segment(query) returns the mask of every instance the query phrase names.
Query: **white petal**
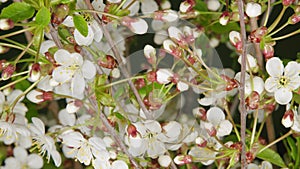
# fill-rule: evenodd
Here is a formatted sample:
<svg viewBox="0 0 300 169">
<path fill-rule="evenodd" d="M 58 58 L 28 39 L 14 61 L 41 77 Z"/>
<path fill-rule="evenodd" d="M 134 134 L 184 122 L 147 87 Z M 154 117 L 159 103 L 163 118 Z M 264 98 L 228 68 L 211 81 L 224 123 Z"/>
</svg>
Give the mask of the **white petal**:
<svg viewBox="0 0 300 169">
<path fill-rule="evenodd" d="M 156 73 L 157 77 L 157 81 L 162 84 L 166 84 L 170 82 L 171 79 L 169 79 L 173 76 L 173 72 L 169 69 L 159 69 Z"/>
<path fill-rule="evenodd" d="M 62 24 L 67 26 L 68 27 L 74 27 L 73 18 L 72 16 L 67 16 L 62 23 Z"/>
<path fill-rule="evenodd" d="M 74 76 L 74 78 L 72 80 L 71 87 L 72 95 L 75 97 L 77 97 L 83 94 L 84 93 L 85 85 L 85 81 L 81 74 L 80 73 L 76 73 Z"/>
<path fill-rule="evenodd" d="M 156 121 L 150 120 L 146 120 L 144 124 L 147 129 L 152 133 L 160 133 L 162 129 L 161 130 L 161 125 Z"/>
<path fill-rule="evenodd" d="M 189 87 L 189 85 L 188 84 L 181 81 L 180 80 L 177 84 L 177 88 L 180 92 L 187 91 Z"/>
<path fill-rule="evenodd" d="M 89 79 L 91 79 L 95 77 L 96 73 L 96 68 L 95 66 L 91 61 L 85 60 L 82 66 L 81 70 L 84 77 L 84 78 Z"/>
<path fill-rule="evenodd" d="M 288 77 L 291 77 L 299 75 L 298 63 L 294 61 L 290 61 L 292 62 L 289 62 L 286 66 L 284 70 L 284 75 Z"/>
<path fill-rule="evenodd" d="M 140 8 L 140 2 L 139 1 L 135 1 L 128 9 L 130 12 L 129 16 L 133 16 L 133 15 L 137 14 Z M 125 6 L 126 7 L 134 1 L 135 0 L 127 0 L 125 4 L 123 6 L 123 10 Z"/>
<path fill-rule="evenodd" d="M 94 19 L 91 25 L 91 27 L 94 33 L 94 39 L 96 42 L 100 42 L 103 37 L 103 33 L 101 28 L 100 28 L 95 20 Z"/>
<path fill-rule="evenodd" d="M 292 96 L 293 96 L 292 92 L 286 88 L 281 88 L 277 90 L 274 95 L 276 102 L 282 105 L 286 105 L 287 104 L 292 100 Z"/>
<path fill-rule="evenodd" d="M 61 65 L 70 65 L 72 64 L 71 53 L 70 54 L 67 50 L 61 49 L 60 49 L 56 51 L 54 55 L 54 58 L 57 63 Z"/>
<path fill-rule="evenodd" d="M 154 36 L 154 42 L 159 45 L 163 44 L 163 43 L 168 37 L 168 35 L 167 31 L 163 30 L 159 30 L 161 31 L 156 32 Z"/>
<path fill-rule="evenodd" d="M 91 27 L 89 25 L 88 28 L 88 35 L 86 37 L 81 34 L 76 28 L 74 32 L 74 37 L 77 44 L 81 46 L 90 46 L 88 45 L 92 44 L 94 37 L 94 33 Z"/>
<path fill-rule="evenodd" d="M 155 48 L 150 45 L 146 45 L 144 48 L 144 54 L 147 59 L 150 59 L 152 57 L 150 56 L 155 56 L 156 55 L 156 51 Z"/>
<path fill-rule="evenodd" d="M 31 168 L 35 169 L 42 168 L 43 166 L 43 160 L 39 155 L 35 154 L 31 154 L 28 156 L 28 160 L 27 164 L 29 168 Z"/>
<path fill-rule="evenodd" d="M 208 0 L 207 3 L 207 8 L 212 11 L 217 11 L 221 5 L 219 1 L 217 0 Z"/>
<path fill-rule="evenodd" d="M 279 77 L 283 74 L 284 68 L 284 67 L 281 60 L 277 57 L 272 57 L 274 58 L 269 59 L 266 64 L 266 69 L 269 75 L 273 77 Z"/>
<path fill-rule="evenodd" d="M 55 41 L 49 40 L 45 40 L 47 41 L 43 41 L 40 48 L 40 53 L 44 55 L 48 50 L 50 48 L 56 46 L 54 42 Z"/>
<path fill-rule="evenodd" d="M 148 29 L 148 25 L 146 21 L 142 19 L 138 18 L 137 21 L 131 23 L 130 27 L 129 27 L 132 32 L 138 34 L 144 34 L 146 33 Z"/>
<path fill-rule="evenodd" d="M 231 121 L 225 120 L 224 120 L 219 124 L 219 128 L 217 130 L 217 136 L 221 137 L 224 136 L 229 135 L 231 133 L 233 125 L 229 122 Z"/>
<path fill-rule="evenodd" d="M 163 127 L 164 132 L 165 130 L 165 135 L 170 138 L 174 138 L 174 139 L 178 138 L 178 137 L 180 134 L 182 128 L 181 124 L 175 121 L 171 121 L 169 122 L 165 125 Z"/>
<path fill-rule="evenodd" d="M 7 102 L 8 104 L 12 104 L 17 98 L 18 97 L 24 93 L 20 90 L 18 89 L 14 90 L 7 96 Z M 22 101 L 24 97 L 21 97 L 23 98 L 19 99 L 19 101 Z"/>
<path fill-rule="evenodd" d="M 81 133 L 77 132 L 71 132 L 66 134 L 64 134 L 62 140 L 63 138 L 63 142 L 62 143 L 67 146 L 69 147 L 78 148 L 82 145 L 85 140 L 85 139 L 82 135 Z"/>
<path fill-rule="evenodd" d="M 251 17 L 256 17 L 260 15 L 261 15 L 262 11 L 261 12 L 262 8 L 261 5 L 257 3 L 252 2 L 248 2 L 250 3 L 247 3 L 245 11 L 248 16 Z"/>
<path fill-rule="evenodd" d="M 61 157 L 58 151 L 54 150 L 55 151 L 51 151 L 51 155 L 53 160 L 56 167 L 59 167 L 60 166 L 62 161 L 61 162 Z"/>
<path fill-rule="evenodd" d="M 171 39 L 177 39 L 175 40 L 180 41 L 183 37 L 183 33 L 177 28 L 173 26 L 172 26 L 168 28 L 168 33 Z"/>
<path fill-rule="evenodd" d="M 165 147 L 163 143 L 157 140 L 154 140 L 152 143 L 152 141 L 148 143 L 150 144 L 147 150 L 147 152 L 148 156 L 152 158 L 156 158 L 160 155 L 164 154 L 166 151 Z"/>
<path fill-rule="evenodd" d="M 277 79 L 273 77 L 269 77 L 265 82 L 265 89 L 269 92 L 275 92 L 278 88 L 278 84 Z"/>
<path fill-rule="evenodd" d="M 21 147 L 15 147 L 13 151 L 14 155 L 16 159 L 23 163 L 25 163 L 28 155 L 27 151 L 23 148 Z"/>
<path fill-rule="evenodd" d="M 262 78 L 257 76 L 253 78 L 254 90 L 255 91 L 259 93 L 260 95 L 264 90 L 264 82 Z"/>
<path fill-rule="evenodd" d="M 229 34 L 229 38 L 231 43 L 234 45 L 239 41 L 241 41 L 241 36 L 239 32 L 235 31 L 231 31 Z"/>
<path fill-rule="evenodd" d="M 178 12 L 176 12 L 173 10 L 164 10 L 164 15 L 162 17 L 163 21 L 171 22 L 175 22 L 179 17 L 177 13 Z"/>
<path fill-rule="evenodd" d="M 113 162 L 111 168 L 112 169 L 128 169 L 128 165 L 123 161 L 121 160 L 117 160 Z"/>
<path fill-rule="evenodd" d="M 160 157 L 159 155 L 158 162 L 159 163 L 161 167 L 166 167 L 166 168 L 171 164 L 172 160 L 170 156 L 166 155 L 161 155 Z"/>
<path fill-rule="evenodd" d="M 52 73 L 53 78 L 56 82 L 61 83 L 65 83 L 71 80 L 72 76 L 73 76 L 75 71 L 70 69 L 70 68 L 64 66 L 60 66 L 56 68 L 55 68 Z"/>
<path fill-rule="evenodd" d="M 153 0 L 145 0 L 141 2 L 141 10 L 143 14 L 146 14 L 153 13 L 153 12 L 158 10 L 158 6 L 156 2 Z"/>
<path fill-rule="evenodd" d="M 31 119 L 34 125 L 35 126 L 36 126 L 40 133 L 40 134 L 44 134 L 45 132 L 45 126 L 43 122 L 38 118 L 34 117 L 31 118 L 33 119 Z"/>
<path fill-rule="evenodd" d="M 31 90 L 26 96 L 27 99 L 34 103 L 39 103 L 43 101 L 43 99 L 37 98 L 37 96 L 41 96 L 42 94 L 43 93 L 37 90 Z"/>
<path fill-rule="evenodd" d="M 206 117 L 207 115 L 207 120 L 212 123 L 213 123 L 214 127 L 215 126 L 221 122 L 221 121 L 225 119 L 225 115 L 223 111 L 218 107 L 214 107 L 210 108 L 207 112 Z"/>
<path fill-rule="evenodd" d="M 216 98 L 212 97 L 205 97 L 201 99 L 198 99 L 198 102 L 200 105 L 207 106 L 214 104 L 216 102 Z"/>
<path fill-rule="evenodd" d="M 65 126 L 73 126 L 75 123 L 76 119 L 75 114 L 71 114 L 66 111 L 66 109 L 61 109 L 63 110 L 59 111 L 58 116 L 58 118 L 61 124 Z"/>
</svg>

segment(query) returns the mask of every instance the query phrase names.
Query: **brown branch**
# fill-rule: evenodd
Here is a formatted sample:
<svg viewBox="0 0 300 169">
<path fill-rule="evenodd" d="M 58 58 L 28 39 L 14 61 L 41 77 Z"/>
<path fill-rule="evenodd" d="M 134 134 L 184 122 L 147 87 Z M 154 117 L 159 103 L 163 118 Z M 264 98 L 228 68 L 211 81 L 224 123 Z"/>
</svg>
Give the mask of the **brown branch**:
<svg viewBox="0 0 300 169">
<path fill-rule="evenodd" d="M 106 25 L 101 21 L 96 13 L 93 13 L 93 16 L 96 21 L 100 27 L 103 31 L 104 36 L 112 49 L 117 61 L 120 63 L 122 63 L 122 58 L 119 53 L 108 30 L 106 29 Z M 128 81 L 129 86 L 133 92 L 137 100 L 147 119 L 153 119 L 153 117 L 146 107 L 142 99 L 139 94 L 132 81 Z M 124 64 L 120 64 L 119 68 L 120 68 L 121 71 L 125 78 L 129 78 L 130 76 L 130 75 Z M 87 5 L 90 10 L 94 10 L 89 0 L 85 0 L 85 1 Z"/>
<path fill-rule="evenodd" d="M 242 169 L 246 169 L 247 168 L 246 153 L 246 146 L 245 142 L 246 138 L 246 119 L 247 113 L 245 105 L 245 84 L 246 64 L 246 57 L 247 53 L 246 44 L 246 31 L 244 17 L 244 7 L 243 0 L 238 0 L 238 5 L 240 20 L 241 35 L 243 51 L 242 49 L 241 73 L 240 82 L 239 94 L 240 92 L 240 98 L 241 122 L 241 141 L 242 145 L 241 160 L 241 167 Z"/>
</svg>

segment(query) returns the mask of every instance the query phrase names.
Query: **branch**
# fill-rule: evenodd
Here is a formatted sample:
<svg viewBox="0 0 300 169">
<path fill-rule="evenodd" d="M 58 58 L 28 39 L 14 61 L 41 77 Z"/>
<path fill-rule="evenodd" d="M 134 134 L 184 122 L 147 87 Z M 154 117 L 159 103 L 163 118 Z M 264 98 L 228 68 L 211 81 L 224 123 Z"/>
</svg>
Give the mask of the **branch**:
<svg viewBox="0 0 300 169">
<path fill-rule="evenodd" d="M 242 45 L 243 48 L 242 53 L 241 69 L 240 86 L 239 90 L 240 96 L 241 120 L 241 141 L 242 145 L 241 160 L 241 167 L 242 169 L 246 169 L 247 168 L 246 153 L 246 146 L 245 142 L 246 136 L 246 119 L 247 113 L 245 105 L 245 84 L 246 64 L 246 57 L 247 53 L 246 48 L 246 31 L 244 17 L 244 7 L 243 0 L 238 0 L 238 5 L 240 20 L 241 33 Z"/>
<path fill-rule="evenodd" d="M 122 58 L 116 47 L 110 34 L 106 28 L 106 25 L 101 21 L 96 13 L 93 13 L 93 16 L 99 26 L 103 31 L 104 36 L 108 42 L 116 58 L 119 63 L 122 63 Z M 137 100 L 147 119 L 153 119 L 153 117 L 151 113 L 148 110 L 143 102 L 143 101 L 134 85 L 132 81 L 128 81 L 129 86 L 133 92 Z M 126 65 L 121 64 L 119 67 L 121 71 L 125 78 L 130 78 L 130 75 L 125 66 Z M 89 0 L 85 0 L 85 1 L 87 5 L 90 10 L 94 10 Z"/>
</svg>

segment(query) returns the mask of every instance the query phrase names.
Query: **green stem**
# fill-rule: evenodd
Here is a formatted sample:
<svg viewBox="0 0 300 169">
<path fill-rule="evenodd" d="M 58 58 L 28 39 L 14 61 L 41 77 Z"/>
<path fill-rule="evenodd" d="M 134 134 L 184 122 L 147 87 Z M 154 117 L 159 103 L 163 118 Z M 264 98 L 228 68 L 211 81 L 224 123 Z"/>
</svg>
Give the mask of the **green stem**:
<svg viewBox="0 0 300 169">
<path fill-rule="evenodd" d="M 290 24 L 287 22 L 279 28 L 277 29 L 273 32 L 268 35 L 267 36 L 267 37 L 271 37 L 273 35 L 277 33 L 284 28 Z"/>
<path fill-rule="evenodd" d="M 9 87 L 22 81 L 27 79 L 28 77 L 29 76 L 25 76 L 25 77 L 18 79 L 4 86 L 0 87 L 0 91 L 1 91 Z"/>
<path fill-rule="evenodd" d="M 300 137 L 296 137 L 297 143 L 297 150 L 298 148 L 297 152 L 298 152 L 295 163 L 294 168 L 297 169 L 299 168 L 300 164 Z"/>
<path fill-rule="evenodd" d="M 81 10 L 76 10 L 78 11 L 90 13 L 95 13 L 108 16 L 115 19 L 120 19 L 120 17 L 116 15 L 111 14 L 100 11 L 93 10 L 79 9 Z"/>
<path fill-rule="evenodd" d="M 270 13 L 271 8 L 271 4 L 270 0 L 268 0 L 268 3 L 266 17 L 264 18 L 264 22 L 263 26 L 266 26 L 267 24 Z"/>
<path fill-rule="evenodd" d="M 289 132 L 275 140 L 260 150 L 259 151 L 258 153 L 260 153 L 267 149 L 268 148 L 274 145 L 280 141 L 286 138 L 292 134 L 293 132 L 291 129 Z"/>
<path fill-rule="evenodd" d="M 265 122 L 267 118 L 267 117 L 266 115 L 260 125 L 260 127 L 256 135 L 255 140 L 256 142 L 258 140 L 261 133 L 264 127 Z"/>
<path fill-rule="evenodd" d="M 138 76 L 127 78 L 114 82 L 113 82 L 109 84 L 103 85 L 105 86 L 101 86 L 99 87 L 105 88 L 113 86 L 119 84 L 132 80 L 143 78 L 145 78 L 145 76 L 143 75 L 139 75 L 141 76 Z"/>
<path fill-rule="evenodd" d="M 258 116 L 258 108 L 254 113 L 254 122 L 252 132 L 250 144 L 250 147 L 252 147 L 253 143 L 254 143 L 256 130 L 257 126 Z"/>
<path fill-rule="evenodd" d="M 236 135 L 239 142 L 241 140 L 239 132 L 231 115 L 227 102 L 224 104 L 226 104 L 225 107 L 225 111 L 229 120 L 232 124 Z"/>
<path fill-rule="evenodd" d="M 123 6 L 126 2 L 128 0 L 123 0 L 116 10 L 117 11 L 119 11 Z"/>
<path fill-rule="evenodd" d="M 29 49 L 33 42 L 33 39 L 26 47 L 18 56 L 15 60 L 14 63 L 15 66 L 18 62 L 27 51 Z M 37 53 L 38 55 L 38 52 Z"/>
<path fill-rule="evenodd" d="M 287 8 L 287 6 L 283 6 L 283 8 L 280 13 L 278 17 L 276 19 L 268 29 L 268 32 L 270 32 L 277 26 L 279 22 L 282 18 L 282 17 L 284 14 Z"/>
<path fill-rule="evenodd" d="M 280 40 L 290 37 L 299 33 L 300 33 L 300 29 L 298 30 L 297 30 L 288 34 L 278 37 L 271 39 L 275 41 L 277 40 Z"/>
<path fill-rule="evenodd" d="M 27 31 L 29 31 L 33 29 L 34 29 L 34 27 L 30 27 L 28 28 L 19 30 L 19 31 L 14 32 L 2 35 L 1 37 L 0 35 L 0 39 L 2 39 L 12 36 L 17 35 L 23 33 Z"/>
</svg>

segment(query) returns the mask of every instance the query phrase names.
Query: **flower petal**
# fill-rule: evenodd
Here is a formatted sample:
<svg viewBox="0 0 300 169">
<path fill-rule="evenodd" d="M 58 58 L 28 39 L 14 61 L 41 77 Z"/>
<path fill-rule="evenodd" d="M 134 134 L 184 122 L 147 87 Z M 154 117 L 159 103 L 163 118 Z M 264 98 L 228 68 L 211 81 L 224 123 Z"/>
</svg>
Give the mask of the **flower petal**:
<svg viewBox="0 0 300 169">
<path fill-rule="evenodd" d="M 223 111 L 218 107 L 214 107 L 210 108 L 207 112 L 206 117 L 207 115 L 207 120 L 212 123 L 213 123 L 214 126 L 218 125 L 221 121 L 225 119 L 225 115 Z"/>
<path fill-rule="evenodd" d="M 266 69 L 269 75 L 273 77 L 279 77 L 283 74 L 284 68 L 282 61 L 277 57 L 272 57 L 274 58 L 269 59 L 266 64 Z"/>
<path fill-rule="evenodd" d="M 274 92 L 278 89 L 277 85 L 278 87 L 277 79 L 273 77 L 269 77 L 265 82 L 265 89 L 269 92 Z"/>
<path fill-rule="evenodd" d="M 38 156 L 40 155 L 34 154 L 30 154 L 27 159 L 27 164 L 29 168 L 31 168 L 38 169 L 43 167 L 43 161 L 42 157 Z"/>
<path fill-rule="evenodd" d="M 91 79 L 95 77 L 96 73 L 96 68 L 95 66 L 91 61 L 85 60 L 82 66 L 81 70 L 84 77 L 84 78 L 89 79 Z"/>
<path fill-rule="evenodd" d="M 84 93 L 85 85 L 85 81 L 83 77 L 80 73 L 76 73 L 74 76 L 73 80 L 72 78 L 71 88 L 72 94 L 74 97 L 78 97 L 82 95 Z"/>
<path fill-rule="evenodd" d="M 55 68 L 52 73 L 53 78 L 56 82 L 61 83 L 65 83 L 71 80 L 72 77 L 75 72 L 75 71 L 67 67 L 63 66 L 58 66 L 60 67 Z"/>
<path fill-rule="evenodd" d="M 289 103 L 292 99 L 293 94 L 292 93 L 289 89 L 285 88 L 281 88 L 279 89 L 276 91 L 275 91 L 274 95 L 276 102 L 282 105 L 285 105 Z"/>
<path fill-rule="evenodd" d="M 76 28 L 74 32 L 74 37 L 77 44 L 81 46 L 90 46 L 88 45 L 92 44 L 94 38 L 94 34 L 93 30 L 89 25 L 88 28 L 88 35 L 86 37 L 81 34 Z"/>
</svg>

